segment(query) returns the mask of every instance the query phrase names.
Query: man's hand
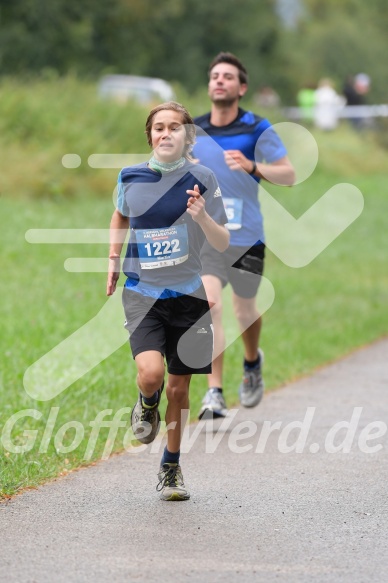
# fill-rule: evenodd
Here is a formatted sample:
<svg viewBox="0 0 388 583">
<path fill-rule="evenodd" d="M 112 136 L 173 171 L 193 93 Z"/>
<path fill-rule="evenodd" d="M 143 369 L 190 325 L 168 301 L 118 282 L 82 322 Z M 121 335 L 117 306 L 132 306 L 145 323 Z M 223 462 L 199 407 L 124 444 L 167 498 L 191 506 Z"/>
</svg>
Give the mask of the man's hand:
<svg viewBox="0 0 388 583">
<path fill-rule="evenodd" d="M 245 156 L 241 151 L 237 150 L 226 150 L 224 153 L 225 161 L 231 170 L 235 170 L 244 171 L 251 174 L 253 168 L 252 161 L 245 157 Z"/>
</svg>

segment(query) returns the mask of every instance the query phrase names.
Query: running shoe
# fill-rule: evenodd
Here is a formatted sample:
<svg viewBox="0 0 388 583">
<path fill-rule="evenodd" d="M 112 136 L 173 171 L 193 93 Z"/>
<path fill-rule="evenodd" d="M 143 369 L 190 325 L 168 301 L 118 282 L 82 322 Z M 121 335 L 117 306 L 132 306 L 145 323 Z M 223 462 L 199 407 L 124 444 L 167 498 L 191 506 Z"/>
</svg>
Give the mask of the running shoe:
<svg viewBox="0 0 388 583">
<path fill-rule="evenodd" d="M 249 369 L 244 369 L 243 379 L 239 387 L 239 397 L 241 405 L 245 407 L 254 407 L 259 404 L 263 396 L 264 388 L 264 384 L 262 376 L 262 367 L 264 360 L 264 353 L 260 348 L 258 351 L 260 358 L 259 364 L 255 368 Z"/>
<path fill-rule="evenodd" d="M 158 474 L 159 483 L 157 484 L 156 489 L 160 494 L 160 499 L 167 501 L 182 501 L 190 499 L 190 494 L 184 484 L 181 468 L 177 463 L 164 463 L 161 467 Z"/>
<path fill-rule="evenodd" d="M 202 418 L 209 419 L 224 417 L 226 417 L 228 410 L 222 393 L 218 389 L 214 388 L 209 388 L 204 397 L 202 401 L 202 406 L 199 413 L 198 417 L 201 421 Z"/>
<path fill-rule="evenodd" d="M 161 419 L 158 407 L 160 402 L 161 394 L 163 389 L 163 385 L 162 388 L 158 390 L 158 400 L 154 405 L 150 406 L 145 404 L 141 393 L 139 392 L 138 400 L 133 408 L 131 415 L 131 425 L 135 437 L 140 443 L 147 444 L 153 442 L 159 432 Z"/>
</svg>

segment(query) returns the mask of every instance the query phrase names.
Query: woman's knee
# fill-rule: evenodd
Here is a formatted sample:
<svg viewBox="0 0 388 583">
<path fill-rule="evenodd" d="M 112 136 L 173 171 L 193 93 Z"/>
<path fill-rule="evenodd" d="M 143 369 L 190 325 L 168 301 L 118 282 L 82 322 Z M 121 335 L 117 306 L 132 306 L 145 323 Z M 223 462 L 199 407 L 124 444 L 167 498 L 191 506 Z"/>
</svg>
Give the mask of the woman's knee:
<svg viewBox="0 0 388 583">
<path fill-rule="evenodd" d="M 139 385 L 144 393 L 150 393 L 152 394 L 160 388 L 162 384 L 164 377 L 164 366 L 162 360 L 161 363 L 144 362 L 137 362 L 138 376 L 138 381 Z"/>
</svg>

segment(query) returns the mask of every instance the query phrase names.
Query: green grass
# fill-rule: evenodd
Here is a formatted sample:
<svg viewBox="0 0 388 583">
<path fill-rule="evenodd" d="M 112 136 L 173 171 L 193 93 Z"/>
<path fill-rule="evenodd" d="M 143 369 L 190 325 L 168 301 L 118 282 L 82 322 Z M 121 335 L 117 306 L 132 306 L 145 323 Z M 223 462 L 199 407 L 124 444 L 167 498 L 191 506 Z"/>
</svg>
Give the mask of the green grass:
<svg viewBox="0 0 388 583">
<path fill-rule="evenodd" d="M 69 257 L 106 257 L 106 245 L 78 244 L 49 245 L 28 243 L 24 236 L 28 229 L 63 228 L 107 228 L 113 208 L 112 196 L 117 170 L 92 170 L 85 165 L 73 170 L 61 169 L 60 160 L 64 152 L 77 152 L 86 160 L 89 153 L 129 151 L 145 143 L 143 132 L 145 110 L 130 108 L 124 130 L 119 122 L 123 119 L 123 107 L 102 105 L 95 100 L 93 88 L 68 80 L 61 86 L 36 86 L 32 99 L 24 102 L 16 91 L 15 105 L 6 93 L 15 90 L 15 82 L 3 87 L 8 119 L 3 116 L 0 143 L 4 163 L 1 179 L 1 212 L 2 274 L 0 289 L 3 300 L 0 309 L 1 324 L 0 429 L 18 411 L 34 409 L 41 418 L 24 417 L 18 420 L 11 434 L 13 445 L 23 446 L 29 437 L 22 432 L 33 430 L 30 452 L 12 453 L 5 447 L 0 455 L 0 495 L 4 497 L 43 482 L 62 473 L 100 459 L 108 438 L 108 428 L 102 428 L 91 456 L 85 459 L 92 422 L 100 411 L 111 410 L 108 420 L 123 407 L 131 407 L 136 397 L 135 368 L 126 343 L 60 394 L 49 401 L 36 401 L 28 395 L 23 384 L 24 372 L 37 360 L 91 320 L 105 304 L 105 275 L 101 273 L 68 273 L 63 262 Z M 320 149 L 319 165 L 310 179 L 292 189 L 268 188 L 294 216 L 299 216 L 330 187 L 339 182 L 352 182 L 364 193 L 365 207 L 360 217 L 307 267 L 296 269 L 287 267 L 268 250 L 265 274 L 275 289 L 275 301 L 263 317 L 262 346 L 266 354 L 265 377 L 267 391 L 275 388 L 386 334 L 387 330 L 388 277 L 386 266 L 385 221 L 388 211 L 388 200 L 386 196 L 385 154 L 370 135 L 359 136 L 343 125 L 333 134 L 314 133 Z M 240 381 L 242 348 L 239 338 L 227 348 L 225 364 L 225 394 L 230 407 L 237 403 L 236 387 Z M 123 318 L 120 310 L 117 317 L 105 322 L 78 351 L 82 354 L 93 352 L 96 338 L 108 342 L 110 337 L 121 334 Z M 83 427 L 84 437 L 74 451 L 60 452 L 60 428 L 71 422 Z M 205 377 L 193 378 L 191 390 L 191 412 L 196 416 L 205 387 Z M 122 450 L 129 416 L 125 414 L 126 427 L 120 428 L 112 447 L 113 452 Z M 50 410 L 52 415 L 58 411 L 50 440 L 42 441 Z M 237 338 L 235 322 L 226 308 L 225 320 L 229 338 Z M 63 439 L 63 445 L 71 445 L 76 430 L 69 428 Z M 192 114 L 199 113 L 201 105 L 193 99 Z M 47 119 L 44 113 L 44 94 L 49 100 Z M 225 292 L 225 305 L 230 308 L 230 294 Z M 46 188 L 49 183 L 58 185 L 51 191 Z M 38 119 L 35 127 L 29 115 Z M 23 120 L 18 130 L 17 117 Z"/>
</svg>

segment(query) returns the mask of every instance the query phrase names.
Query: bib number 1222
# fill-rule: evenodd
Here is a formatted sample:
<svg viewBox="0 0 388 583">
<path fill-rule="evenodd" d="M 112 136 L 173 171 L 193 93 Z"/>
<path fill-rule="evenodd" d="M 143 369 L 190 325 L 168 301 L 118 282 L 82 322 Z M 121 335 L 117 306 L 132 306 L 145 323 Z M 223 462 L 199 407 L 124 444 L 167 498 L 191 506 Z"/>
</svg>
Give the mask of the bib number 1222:
<svg viewBox="0 0 388 583">
<path fill-rule="evenodd" d="M 152 243 L 146 243 L 144 246 L 147 252 L 147 256 L 158 256 L 173 253 L 179 252 L 180 250 L 179 243 L 179 239 L 171 239 L 173 240 L 168 240 L 160 242 L 161 241 L 156 241 Z"/>
</svg>

